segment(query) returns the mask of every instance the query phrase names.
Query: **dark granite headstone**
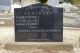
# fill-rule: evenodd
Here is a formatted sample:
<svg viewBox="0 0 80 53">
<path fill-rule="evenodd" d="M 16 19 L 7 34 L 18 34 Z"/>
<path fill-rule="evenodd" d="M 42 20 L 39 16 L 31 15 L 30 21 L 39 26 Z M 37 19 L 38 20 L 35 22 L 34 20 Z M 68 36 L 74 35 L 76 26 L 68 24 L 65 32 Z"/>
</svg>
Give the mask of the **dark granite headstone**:
<svg viewBox="0 0 80 53">
<path fill-rule="evenodd" d="M 14 18 L 15 22 L 15 41 L 18 42 L 62 42 L 63 40 L 63 9 L 61 8 L 53 7 L 43 4 L 35 4 L 21 8 L 16 8 L 14 11 L 14 16 L 15 20 Z"/>
</svg>

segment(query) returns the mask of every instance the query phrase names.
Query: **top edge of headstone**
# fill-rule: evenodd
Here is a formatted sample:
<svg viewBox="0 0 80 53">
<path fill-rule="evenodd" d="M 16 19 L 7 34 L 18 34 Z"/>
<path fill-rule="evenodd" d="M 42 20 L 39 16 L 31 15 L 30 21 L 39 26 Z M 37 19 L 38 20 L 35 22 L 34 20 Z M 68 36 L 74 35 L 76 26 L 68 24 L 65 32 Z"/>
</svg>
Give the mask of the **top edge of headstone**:
<svg viewBox="0 0 80 53">
<path fill-rule="evenodd" d="M 21 8 L 24 8 L 28 8 L 36 6 L 47 6 L 49 8 L 61 8 L 63 7 L 59 7 L 51 6 L 47 4 L 42 3 L 38 3 L 36 4 L 32 4 Z M 20 9 L 20 8 L 16 8 L 16 9 Z"/>
</svg>

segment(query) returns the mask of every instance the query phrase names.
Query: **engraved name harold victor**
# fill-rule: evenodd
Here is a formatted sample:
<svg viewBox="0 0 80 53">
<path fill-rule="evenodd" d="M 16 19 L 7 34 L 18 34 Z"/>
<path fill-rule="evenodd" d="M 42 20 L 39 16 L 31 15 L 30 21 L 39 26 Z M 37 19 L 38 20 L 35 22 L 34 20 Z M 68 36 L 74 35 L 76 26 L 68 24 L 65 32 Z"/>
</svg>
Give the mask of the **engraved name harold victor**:
<svg viewBox="0 0 80 53">
<path fill-rule="evenodd" d="M 40 4 L 35 4 L 31 5 L 21 8 L 16 8 L 14 11 L 14 15 L 15 29 L 15 41 L 18 42 L 62 42 L 63 40 L 63 9 L 61 8 L 53 7 L 43 4 L 38 3 Z"/>
</svg>

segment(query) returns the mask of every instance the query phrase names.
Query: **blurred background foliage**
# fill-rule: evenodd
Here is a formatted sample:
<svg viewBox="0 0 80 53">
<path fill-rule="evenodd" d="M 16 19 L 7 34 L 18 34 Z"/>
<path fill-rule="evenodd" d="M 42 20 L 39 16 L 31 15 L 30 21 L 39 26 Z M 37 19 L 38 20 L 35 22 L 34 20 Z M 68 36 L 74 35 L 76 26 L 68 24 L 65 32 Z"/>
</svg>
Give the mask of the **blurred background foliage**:
<svg viewBox="0 0 80 53">
<path fill-rule="evenodd" d="M 64 3 L 64 2 L 73 4 L 74 5 L 80 5 L 80 0 L 59 0 L 60 2 L 58 3 Z M 47 0 L 37 0 L 35 1 L 43 3 L 49 1 Z"/>
<path fill-rule="evenodd" d="M 74 4 L 74 0 L 64 0 L 64 2 Z"/>
<path fill-rule="evenodd" d="M 42 3 L 45 3 L 49 0 L 35 0 Z"/>
<path fill-rule="evenodd" d="M 64 0 L 64 2 L 73 4 L 74 5 L 80 5 L 80 0 Z"/>
</svg>

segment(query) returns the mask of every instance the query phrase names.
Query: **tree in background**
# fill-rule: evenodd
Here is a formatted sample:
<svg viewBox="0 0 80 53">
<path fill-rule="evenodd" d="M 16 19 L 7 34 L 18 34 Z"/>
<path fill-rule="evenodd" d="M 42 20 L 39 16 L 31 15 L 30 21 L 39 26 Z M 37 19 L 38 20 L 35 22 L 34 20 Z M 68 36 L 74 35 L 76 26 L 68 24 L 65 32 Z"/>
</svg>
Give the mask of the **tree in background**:
<svg viewBox="0 0 80 53">
<path fill-rule="evenodd" d="M 45 3 L 49 0 L 35 0 L 41 3 Z"/>
<path fill-rule="evenodd" d="M 74 0 L 64 0 L 64 2 L 74 4 Z"/>
<path fill-rule="evenodd" d="M 59 3 L 67 2 L 65 3 L 70 3 L 74 5 L 75 4 L 76 5 L 80 5 L 80 0 L 58 0 L 61 2 Z M 42 3 L 45 3 L 49 0 L 35 0 Z"/>
<path fill-rule="evenodd" d="M 74 4 L 74 0 L 58 0 L 62 3 L 64 2 Z M 35 0 L 42 3 L 45 3 L 49 0 Z"/>
</svg>

